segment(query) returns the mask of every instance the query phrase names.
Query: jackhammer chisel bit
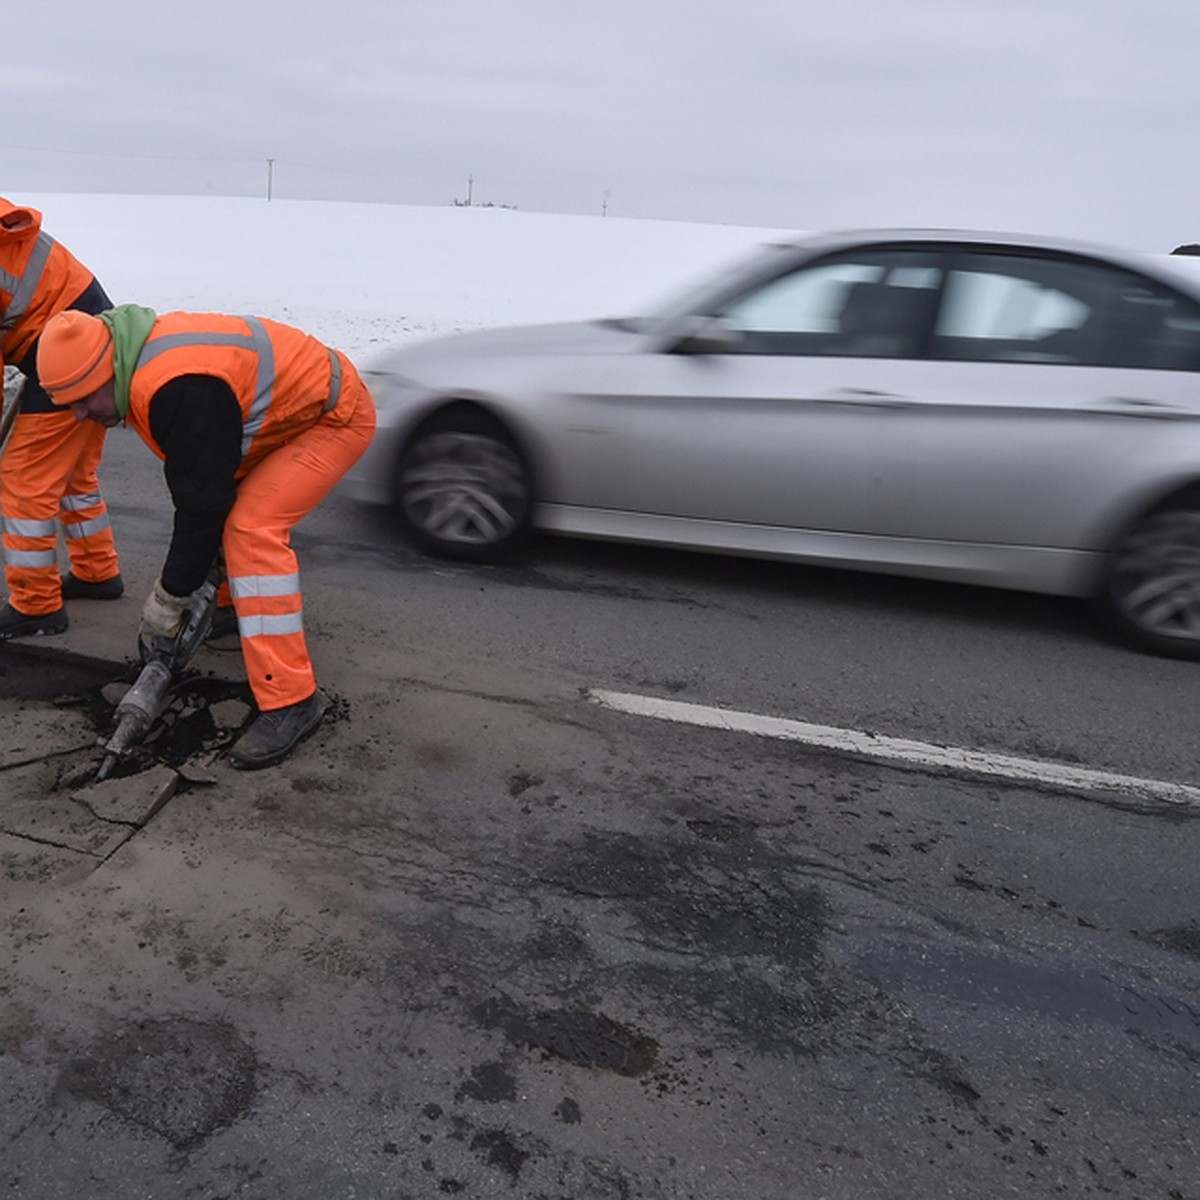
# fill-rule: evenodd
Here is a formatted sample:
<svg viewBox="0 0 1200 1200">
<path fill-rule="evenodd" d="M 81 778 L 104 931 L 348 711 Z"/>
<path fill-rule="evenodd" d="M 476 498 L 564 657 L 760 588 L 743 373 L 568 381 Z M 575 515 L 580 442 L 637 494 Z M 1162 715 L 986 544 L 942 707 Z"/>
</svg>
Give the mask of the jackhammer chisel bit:
<svg viewBox="0 0 1200 1200">
<path fill-rule="evenodd" d="M 144 662 L 140 674 L 115 709 L 116 729 L 105 746 L 105 755 L 96 776 L 97 781 L 105 780 L 117 764 L 143 738 L 166 708 L 172 687 L 208 633 L 215 608 L 217 584 L 207 581 L 191 596 L 180 632 L 174 637 L 157 636 L 140 646 Z"/>
</svg>

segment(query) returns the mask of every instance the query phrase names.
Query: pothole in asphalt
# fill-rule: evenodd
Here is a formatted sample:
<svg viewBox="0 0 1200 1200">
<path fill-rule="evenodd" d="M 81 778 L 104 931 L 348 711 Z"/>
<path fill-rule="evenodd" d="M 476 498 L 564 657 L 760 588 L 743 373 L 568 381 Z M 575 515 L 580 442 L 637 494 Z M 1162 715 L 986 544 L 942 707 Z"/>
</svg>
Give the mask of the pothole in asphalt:
<svg viewBox="0 0 1200 1200">
<path fill-rule="evenodd" d="M 159 763 L 178 770 L 192 760 L 219 750 L 236 738 L 253 714 L 253 700 L 247 684 L 194 673 L 183 678 L 173 687 L 166 708 L 144 738 L 113 770 L 111 778 L 129 777 Z M 45 657 L 8 647 L 0 659 L 0 699 L 57 710 L 74 709 L 82 713 L 96 733 L 97 759 L 65 774 L 62 783 L 75 788 L 94 777 L 103 746 L 115 729 L 115 708 L 127 688 L 135 681 L 140 669 L 136 664 L 117 671 L 102 663 Z M 65 747 L 46 744 L 47 756 L 62 753 Z"/>
<path fill-rule="evenodd" d="M 167 707 L 140 744 L 118 763 L 110 777 L 118 778 L 137 773 L 156 762 L 180 770 L 193 760 L 207 757 L 231 743 L 248 722 L 253 712 L 253 701 L 248 685 L 210 677 L 194 676 L 182 680 L 173 688 Z M 113 708 L 109 708 L 99 735 L 107 740 L 113 729 Z"/>
<path fill-rule="evenodd" d="M 115 708 L 140 671 L 135 664 L 126 667 L 6 647 L 0 658 L 0 716 L 6 734 L 0 746 L 0 790 L 5 796 L 0 812 L 0 878 L 37 883 L 91 872 L 146 826 L 176 794 L 217 781 L 208 768 L 214 755 L 236 738 L 255 712 L 247 684 L 196 673 L 179 681 L 146 737 L 121 758 L 105 780 L 96 778 L 115 727 Z"/>
<path fill-rule="evenodd" d="M 218 1129 L 232 1125 L 247 1111 L 256 1091 L 257 1062 L 252 1048 L 228 1025 L 179 1019 L 142 1022 L 101 1038 L 83 1050 L 63 1069 L 56 1090 L 56 1099 L 91 1102 L 168 1140 L 177 1150 L 188 1151 L 202 1144 Z"/>
</svg>

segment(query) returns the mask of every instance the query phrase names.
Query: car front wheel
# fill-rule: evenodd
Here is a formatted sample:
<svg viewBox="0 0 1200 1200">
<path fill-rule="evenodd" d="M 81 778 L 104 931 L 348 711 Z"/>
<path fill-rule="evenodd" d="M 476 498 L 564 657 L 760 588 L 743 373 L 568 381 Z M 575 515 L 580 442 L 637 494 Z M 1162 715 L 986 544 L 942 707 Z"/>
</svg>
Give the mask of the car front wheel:
<svg viewBox="0 0 1200 1200">
<path fill-rule="evenodd" d="M 400 456 L 396 477 L 395 504 L 400 523 L 410 538 L 424 550 L 445 557 L 478 561 L 496 560 L 514 549 L 528 532 L 532 503 L 532 489 L 529 471 L 517 446 L 498 422 L 475 409 L 450 410 L 419 429 Z"/>
<path fill-rule="evenodd" d="M 1129 528 L 1111 557 L 1099 600 L 1102 613 L 1116 632 L 1126 640 L 1150 652 L 1176 658 L 1200 659 L 1200 504 L 1169 507 L 1148 514 Z"/>
</svg>

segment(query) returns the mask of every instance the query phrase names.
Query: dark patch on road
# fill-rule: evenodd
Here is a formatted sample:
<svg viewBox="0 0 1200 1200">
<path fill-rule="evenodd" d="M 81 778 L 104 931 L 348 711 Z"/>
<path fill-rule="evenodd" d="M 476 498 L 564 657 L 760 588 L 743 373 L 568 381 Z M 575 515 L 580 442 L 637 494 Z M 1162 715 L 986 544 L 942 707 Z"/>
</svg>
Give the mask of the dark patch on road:
<svg viewBox="0 0 1200 1200">
<path fill-rule="evenodd" d="M 114 680 L 113 668 L 94 662 L 80 662 L 30 652 L 10 643 L 0 643 L 0 698 L 84 709 L 97 726 L 103 723 L 111 710 L 100 694 L 102 688 Z"/>
<path fill-rule="evenodd" d="M 704 952 L 706 959 L 714 955 L 764 958 L 814 970 L 822 960 L 827 915 L 822 889 L 800 879 L 794 862 L 774 856 L 753 839 L 732 838 L 715 842 L 680 842 L 672 839 L 650 840 L 626 834 L 604 835 L 590 833 L 562 868 L 560 885 L 576 895 L 619 901 L 630 909 L 650 941 L 666 948 Z"/>
<path fill-rule="evenodd" d="M 568 960 L 554 962 L 553 988 L 602 997 L 617 985 L 673 1018 L 680 1028 L 717 1044 L 746 1047 L 760 1053 L 815 1056 L 838 1047 L 874 1055 L 906 1053 L 924 1041 L 901 1002 L 874 982 L 835 966 L 826 954 L 832 910 L 823 884 L 813 881 L 817 863 L 807 863 L 765 843 L 749 820 L 694 814 L 687 822 L 688 837 L 679 838 L 590 831 L 554 863 L 542 866 L 540 880 L 566 902 L 579 902 L 588 927 L 640 943 L 620 964 L 595 958 L 595 938 L 583 936 L 581 952 L 572 952 L 562 932 L 563 915 L 553 925 Z"/>
<path fill-rule="evenodd" d="M 1185 923 L 1140 935 L 1146 941 L 1189 958 L 1200 961 L 1200 924 L 1193 920 Z"/>
<path fill-rule="evenodd" d="M 733 817 L 718 817 L 705 819 L 700 818 L 688 820 L 686 824 L 689 831 L 699 838 L 714 842 L 727 842 L 753 832 L 753 827 L 746 822 Z"/>
<path fill-rule="evenodd" d="M 516 1099 L 516 1080 L 512 1073 L 502 1064 L 497 1062 L 487 1062 L 473 1068 L 471 1080 L 461 1086 L 456 1094 L 456 1102 L 466 1098 L 471 1098 L 486 1103 L 496 1103 Z"/>
<path fill-rule="evenodd" d="M 914 1077 L 924 1079 L 946 1092 L 955 1099 L 973 1105 L 982 1099 L 982 1095 L 966 1078 L 959 1066 L 950 1056 L 930 1047 L 922 1047 L 915 1051 L 916 1057 L 915 1061 L 907 1063 L 910 1072 Z M 907 1056 L 901 1056 L 901 1062 L 905 1061 Z"/>
<path fill-rule="evenodd" d="M 1124 1034 L 1162 1045 L 1164 1053 L 1178 1054 L 1193 1062 L 1200 1058 L 1200 1014 L 1187 996 L 1157 984 L 1136 985 L 1114 979 L 1108 971 L 1064 957 L 1051 961 L 1028 960 L 997 948 L 881 940 L 859 957 L 858 967 L 885 986 L 898 988 L 902 993 L 936 998 L 937 1003 L 957 1005 L 972 1011 L 987 1006 L 994 1011 L 1009 1011 L 1068 1026 L 1082 1022 L 1103 1023 Z"/>
<path fill-rule="evenodd" d="M 533 866 L 532 880 L 542 913 L 531 925 L 513 924 L 512 943 L 465 920 L 438 914 L 436 936 L 419 941 L 426 957 L 421 973 L 459 976 L 465 962 L 499 980 L 520 963 L 524 995 L 546 995 L 543 1013 L 521 1011 L 513 1001 L 493 1001 L 474 1010 L 475 1019 L 505 1031 L 513 1041 L 540 1048 L 585 1065 L 651 1073 L 650 1053 L 623 1062 L 630 1049 L 618 1031 L 597 1024 L 596 1015 L 616 1004 L 623 1011 L 652 1011 L 670 1019 L 662 1029 L 642 1027 L 645 1049 L 682 1037 L 769 1054 L 815 1055 L 837 1046 L 873 1052 L 881 1040 L 893 1051 L 920 1037 L 903 1008 L 876 985 L 829 962 L 826 947 L 832 915 L 824 887 L 813 879 L 813 866 L 766 845 L 750 820 L 698 814 L 693 807 L 683 836 L 650 836 L 590 829 Z M 606 1036 L 615 1037 L 621 1050 L 611 1063 L 602 1049 Z M 410 948 L 403 971 L 414 969 Z"/>
<path fill-rule="evenodd" d="M 591 963 L 592 956 L 585 940 L 574 926 L 568 923 L 552 919 L 542 921 L 534 935 L 524 942 L 524 952 L 531 962 L 539 964 L 573 964 Z"/>
<path fill-rule="evenodd" d="M 415 764 L 424 770 L 432 772 L 449 772 L 464 762 L 464 755 L 459 747 L 448 742 L 414 741 L 409 752 Z"/>
<path fill-rule="evenodd" d="M 257 1062 L 253 1051 L 228 1025 L 183 1019 L 143 1022 L 97 1040 L 62 1069 L 55 1095 L 59 1101 L 67 1097 L 100 1105 L 123 1118 L 157 1134 L 183 1152 L 199 1146 L 218 1129 L 234 1124 L 248 1109 L 255 1095 Z"/>
<path fill-rule="evenodd" d="M 502 1169 L 515 1183 L 525 1162 L 529 1158 L 529 1154 L 518 1146 L 508 1132 L 503 1130 L 484 1131 L 474 1137 L 471 1143 L 471 1149 L 480 1152 L 482 1160 L 488 1165 Z"/>
<path fill-rule="evenodd" d="M 541 785 L 544 781 L 540 777 L 524 772 L 519 772 L 512 775 L 508 781 L 508 794 L 514 798 L 522 794 L 526 791 Z"/>
<path fill-rule="evenodd" d="M 659 1048 L 654 1040 L 624 1026 L 603 1014 L 583 1010 L 557 1009 L 527 1011 L 504 999 L 492 999 L 477 1005 L 471 1015 L 485 1029 L 500 1029 L 510 1042 L 545 1052 L 583 1067 L 613 1072 L 628 1077 L 642 1075 L 653 1069 Z"/>
</svg>

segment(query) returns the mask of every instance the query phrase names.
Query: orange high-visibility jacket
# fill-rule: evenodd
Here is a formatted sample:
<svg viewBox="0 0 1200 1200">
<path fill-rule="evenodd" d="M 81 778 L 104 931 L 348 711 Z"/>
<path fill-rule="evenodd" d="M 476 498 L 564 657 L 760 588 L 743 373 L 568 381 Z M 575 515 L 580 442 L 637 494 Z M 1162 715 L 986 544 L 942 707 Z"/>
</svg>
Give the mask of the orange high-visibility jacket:
<svg viewBox="0 0 1200 1200">
<path fill-rule="evenodd" d="M 159 314 L 139 354 L 130 384 L 130 400 L 126 421 L 161 459 L 166 457 L 150 431 L 150 404 L 159 388 L 184 375 L 208 375 L 224 381 L 236 396 L 243 416 L 242 461 L 235 477 L 240 479 L 262 458 L 328 414 L 334 424 L 343 424 L 352 416 L 347 404 L 339 405 L 343 364 L 337 353 L 303 331 L 265 318 L 176 312 Z"/>
<path fill-rule="evenodd" d="M 20 366 L 50 317 L 67 308 L 82 295 L 92 281 L 93 274 L 64 247 L 41 229 L 42 214 L 34 208 L 17 206 L 0 196 L 0 362 Z"/>
</svg>

